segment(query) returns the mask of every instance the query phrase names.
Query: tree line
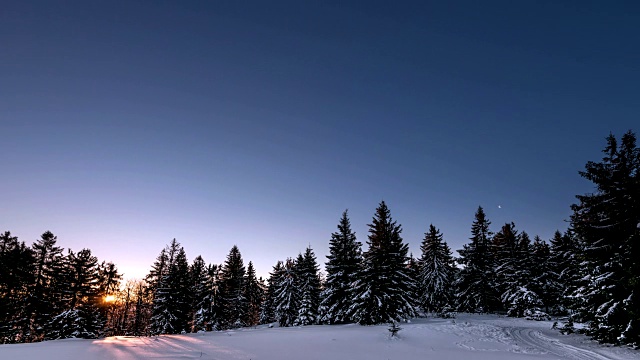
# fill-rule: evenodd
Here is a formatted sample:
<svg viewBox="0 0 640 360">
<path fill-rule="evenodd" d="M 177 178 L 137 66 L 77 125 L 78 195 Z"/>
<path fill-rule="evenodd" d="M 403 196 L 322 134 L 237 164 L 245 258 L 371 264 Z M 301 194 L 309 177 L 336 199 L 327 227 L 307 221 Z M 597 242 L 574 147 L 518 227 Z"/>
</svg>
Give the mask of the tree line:
<svg viewBox="0 0 640 360">
<path fill-rule="evenodd" d="M 393 219 L 385 201 L 379 204 L 369 225 L 365 251 L 352 229 L 347 210 L 343 213 L 330 239 L 325 274 L 321 274 L 316 256 L 310 247 L 297 256 L 276 262 L 267 279 L 258 278 L 252 261 L 245 266 L 239 248 L 233 245 L 223 264 L 207 264 L 200 255 L 189 263 L 184 249 L 175 239 L 160 252 L 145 279 L 121 284 L 122 278 L 113 263 L 99 263 L 88 249 L 64 254 L 52 233 L 46 232 L 30 247 L 7 232 L 0 236 L 0 337 L 2 343 L 25 342 L 72 337 L 92 338 L 113 335 L 156 335 L 219 330 L 276 323 L 282 326 L 354 323 L 368 325 L 400 321 L 428 314 L 445 317 L 456 311 L 483 313 L 503 313 L 509 316 L 545 317 L 549 314 L 570 316 L 563 331 L 571 331 L 572 321 L 586 322 L 588 326 L 582 331 L 601 342 L 640 346 L 640 151 L 637 147 L 635 134 L 628 132 L 619 140 L 610 134 L 601 161 L 587 163 L 580 175 L 594 183 L 595 192 L 577 196 L 569 228 L 563 233 L 558 231 L 547 241 L 518 230 L 513 222 L 503 224 L 495 234 L 482 207 L 478 207 L 471 228 L 471 237 L 455 257 L 439 229 L 430 224 L 420 245 L 420 257 L 413 257 L 402 237 L 402 227 Z"/>
</svg>

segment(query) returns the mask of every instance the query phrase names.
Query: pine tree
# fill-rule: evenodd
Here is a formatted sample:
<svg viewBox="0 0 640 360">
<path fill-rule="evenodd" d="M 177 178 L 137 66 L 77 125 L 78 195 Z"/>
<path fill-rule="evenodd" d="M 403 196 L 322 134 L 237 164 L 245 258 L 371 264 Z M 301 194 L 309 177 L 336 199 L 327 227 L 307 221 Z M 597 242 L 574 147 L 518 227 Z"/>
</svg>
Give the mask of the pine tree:
<svg viewBox="0 0 640 360">
<path fill-rule="evenodd" d="M 73 306 L 81 312 L 78 321 L 80 327 L 76 329 L 79 338 L 96 338 L 101 336 L 104 320 L 99 310 L 99 305 L 102 300 L 99 291 L 100 282 L 98 260 L 89 249 L 82 249 L 73 260 L 72 265 L 74 269 L 74 285 L 70 289 L 75 293 L 73 297 L 75 302 Z"/>
<path fill-rule="evenodd" d="M 517 263 L 518 239 L 519 235 L 515 228 L 515 224 L 512 222 L 504 225 L 494 236 L 491 243 L 492 256 L 494 263 L 496 278 L 496 286 L 499 293 L 504 294 L 510 287 L 517 287 L 516 273 Z"/>
<path fill-rule="evenodd" d="M 318 320 L 318 312 L 320 301 L 320 280 L 318 272 L 319 268 L 315 255 L 309 246 L 305 251 L 304 255 L 300 256 L 296 264 L 298 287 L 301 294 L 300 299 L 300 306 L 298 310 L 298 315 L 293 325 L 307 325 L 316 324 Z"/>
<path fill-rule="evenodd" d="M 267 288 L 264 301 L 261 308 L 260 319 L 260 323 L 264 324 L 277 321 L 275 313 L 276 301 L 278 290 L 284 270 L 284 265 L 282 261 L 277 261 L 276 265 L 273 268 L 269 278 L 267 281 Z"/>
<path fill-rule="evenodd" d="M 169 271 L 168 285 L 171 290 L 171 302 L 174 320 L 172 327 L 176 333 L 184 333 L 190 330 L 189 323 L 191 319 L 190 313 L 192 298 L 190 277 L 188 261 L 183 247 L 180 247 L 174 261 L 171 265 Z"/>
<path fill-rule="evenodd" d="M 531 243 L 529 236 L 523 231 L 520 235 L 515 228 L 514 223 L 507 223 L 502 227 L 501 231 L 496 234 L 493 241 L 494 259 L 496 263 L 497 288 L 501 294 L 501 298 L 503 307 L 507 311 L 507 315 L 520 317 L 525 315 L 525 312 L 538 309 L 542 304 L 539 294 L 534 291 L 534 285 L 532 281 L 531 269 L 533 269 Z"/>
<path fill-rule="evenodd" d="M 463 267 L 459 274 L 458 281 L 456 285 L 457 289 L 458 307 L 461 311 L 472 312 L 488 312 L 495 311 L 499 306 L 498 293 L 495 286 L 495 281 L 494 262 L 491 249 L 491 238 L 492 234 L 488 226 L 492 223 L 487 219 L 482 207 L 479 207 L 475 215 L 475 219 L 472 225 L 470 243 L 463 246 L 463 249 L 458 250 L 460 257 L 458 261 Z"/>
<path fill-rule="evenodd" d="M 534 236 L 534 241 L 531 247 L 530 276 L 531 282 L 529 288 L 538 295 L 546 313 L 556 313 L 555 308 L 557 308 L 557 294 L 560 286 L 556 281 L 554 273 L 551 264 L 551 252 L 550 245 L 538 236 Z"/>
<path fill-rule="evenodd" d="M 206 331 L 207 323 L 205 319 L 205 314 L 211 305 L 209 304 L 210 298 L 209 282 L 206 264 L 201 256 L 196 256 L 189 270 L 191 301 L 189 318 L 190 316 L 190 332 Z"/>
<path fill-rule="evenodd" d="M 147 277 L 147 281 L 149 285 L 150 291 L 153 295 L 152 304 L 152 314 L 149 325 L 149 332 L 154 335 L 166 333 L 172 333 L 168 317 L 172 316 L 171 315 L 168 308 L 168 288 L 167 281 L 170 263 L 174 259 L 170 259 L 165 248 L 161 252 L 154 263 L 151 272 Z"/>
<path fill-rule="evenodd" d="M 277 279 L 277 284 L 274 290 L 274 300 L 273 305 L 275 317 L 281 327 L 292 326 L 297 318 L 300 307 L 300 295 L 298 277 L 296 266 L 296 262 L 292 259 L 288 257 Z"/>
<path fill-rule="evenodd" d="M 402 230 L 400 226 L 391 218 L 389 210 L 383 200 L 376 210 L 372 224 L 369 224 L 368 248 L 363 257 L 363 270 L 354 287 L 355 295 L 354 302 L 349 311 L 354 320 L 358 323 L 364 325 L 377 324 L 409 319 L 417 315 L 412 294 L 414 292 L 413 285 L 406 266 L 408 258 L 408 245 L 404 243 L 400 235 Z"/>
<path fill-rule="evenodd" d="M 150 333 L 155 334 L 174 334 L 184 332 L 188 329 L 189 315 L 188 307 L 190 303 L 189 294 L 189 276 L 187 259 L 184 250 L 174 238 L 170 245 L 161 252 L 147 278 L 153 293 L 153 299 L 152 316 L 150 320 Z"/>
<path fill-rule="evenodd" d="M 412 252 L 410 253 L 407 261 L 405 267 L 406 265 L 407 274 L 410 280 L 412 291 L 410 296 L 413 300 L 416 311 L 421 310 L 421 305 L 420 301 L 422 293 L 421 287 L 419 279 L 420 275 L 420 269 L 419 260 L 414 257 Z"/>
<path fill-rule="evenodd" d="M 260 312 L 264 295 L 263 290 L 256 276 L 256 273 L 252 262 L 250 261 L 247 267 L 247 270 L 245 276 L 243 293 L 247 303 L 247 310 L 244 322 L 247 326 L 254 326 L 260 323 Z"/>
<path fill-rule="evenodd" d="M 45 339 L 80 338 L 98 338 L 101 334 L 103 320 L 98 309 L 99 302 L 98 259 L 92 255 L 90 249 L 84 249 L 76 254 L 70 250 L 64 259 L 63 276 L 62 283 L 65 289 L 61 300 L 61 305 L 55 315 L 46 325 Z"/>
<path fill-rule="evenodd" d="M 362 258 L 361 243 L 357 241 L 355 233 L 351 230 L 351 226 L 346 209 L 343 213 L 338 225 L 338 231 L 331 234 L 331 236 L 328 259 L 325 268 L 327 274 L 325 288 L 321 295 L 322 301 L 320 306 L 321 318 L 322 322 L 331 324 L 352 322 L 353 321 L 348 314 L 348 310 L 353 304 L 353 287 L 354 279 L 358 277 L 361 269 Z"/>
<path fill-rule="evenodd" d="M 446 308 L 453 306 L 453 292 L 451 286 L 453 279 L 455 265 L 451 250 L 443 239 L 443 234 L 431 224 L 422 242 L 421 247 L 422 254 L 418 262 L 418 302 L 424 311 L 436 312 L 440 313 Z"/>
<path fill-rule="evenodd" d="M 208 279 L 209 280 L 208 287 L 209 295 L 207 299 L 207 304 L 211 305 L 205 313 L 205 320 L 207 324 L 206 328 L 208 331 L 220 329 L 220 321 L 223 317 L 222 308 L 221 291 L 220 291 L 222 275 L 222 265 L 211 264 L 207 267 Z"/>
<path fill-rule="evenodd" d="M 115 301 L 106 301 L 107 298 L 114 297 L 120 290 L 120 285 L 122 278 L 122 274 L 119 273 L 115 264 L 111 262 L 106 263 L 103 261 L 98 267 L 98 291 L 97 298 L 105 301 L 98 301 L 98 308 L 102 319 L 104 319 L 107 328 L 103 329 L 107 337 L 109 336 L 115 335 L 113 327 L 119 326 L 119 316 L 114 316 L 116 309 L 116 305 Z"/>
<path fill-rule="evenodd" d="M 59 285 L 61 278 L 63 262 L 62 249 L 61 247 L 56 246 L 57 238 L 52 232 L 46 231 L 32 246 L 34 257 L 34 267 L 35 281 L 31 288 L 30 295 L 26 300 L 26 305 L 25 313 L 30 315 L 29 321 L 25 323 L 21 333 L 22 341 L 30 342 L 43 340 L 44 335 L 44 327 L 52 318 L 53 314 L 57 313 L 61 307 L 62 290 Z"/>
<path fill-rule="evenodd" d="M 167 249 L 163 248 L 160 253 L 156 259 L 149 274 L 145 278 L 146 284 L 150 291 L 155 294 L 158 288 L 162 286 L 163 279 L 165 278 L 168 272 L 169 260 L 167 253 Z"/>
<path fill-rule="evenodd" d="M 518 243 L 517 239 L 519 235 L 515 228 L 515 224 L 513 223 L 506 223 L 493 237 L 491 243 L 492 258 L 494 263 L 495 279 L 495 286 L 502 302 L 501 310 L 507 310 L 509 315 L 518 316 L 517 314 L 513 314 L 513 309 L 510 309 L 511 305 L 511 296 L 517 296 L 518 286 L 518 280 L 515 272 L 517 264 L 516 255 Z"/>
<path fill-rule="evenodd" d="M 33 251 L 22 242 L 19 242 L 17 237 L 12 236 L 8 231 L 0 235 L 0 344 L 17 342 L 22 340 L 21 329 L 28 327 L 28 315 L 25 311 L 24 302 L 29 296 L 30 285 L 34 282 L 34 275 L 32 269 L 34 262 Z"/>
<path fill-rule="evenodd" d="M 222 316 L 220 323 L 221 328 L 225 329 L 242 327 L 246 325 L 244 321 L 246 318 L 248 304 L 243 292 L 244 287 L 245 269 L 241 255 L 238 247 L 234 245 L 230 251 L 224 264 L 221 271 L 220 296 Z"/>
<path fill-rule="evenodd" d="M 573 297 L 578 287 L 581 276 L 581 268 L 580 266 L 582 254 L 581 245 L 570 230 L 562 234 L 557 230 L 550 241 L 551 251 L 549 267 L 553 276 L 553 282 L 558 287 L 553 291 L 554 299 L 553 301 L 556 305 L 555 313 L 563 314 L 567 313 L 569 309 L 577 309 L 577 299 Z"/>
<path fill-rule="evenodd" d="M 583 244 L 584 268 L 587 273 L 583 285 L 575 292 L 575 297 L 583 299 L 579 309 L 581 317 L 590 322 L 588 333 L 596 339 L 604 342 L 640 345 L 640 282 L 640 149 L 636 147 L 636 136 L 631 131 L 622 136 L 620 145 L 614 135 L 609 135 L 603 158 L 600 162 L 588 162 L 580 175 L 594 183 L 596 187 L 595 193 L 576 196 L 579 203 L 572 206 L 571 226 L 577 237 Z"/>
</svg>

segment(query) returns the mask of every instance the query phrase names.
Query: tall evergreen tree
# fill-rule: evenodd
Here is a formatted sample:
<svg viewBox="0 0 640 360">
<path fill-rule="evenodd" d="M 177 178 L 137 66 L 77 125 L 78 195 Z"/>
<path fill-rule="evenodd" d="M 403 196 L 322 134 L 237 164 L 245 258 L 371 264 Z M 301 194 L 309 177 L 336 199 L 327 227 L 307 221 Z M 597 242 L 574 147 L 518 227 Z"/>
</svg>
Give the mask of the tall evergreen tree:
<svg viewBox="0 0 640 360">
<path fill-rule="evenodd" d="M 167 248 L 163 250 L 154 264 L 151 272 L 147 278 L 153 292 L 153 299 L 152 316 L 150 320 L 151 334 L 176 334 L 187 330 L 189 318 L 188 313 L 189 295 L 188 291 L 189 287 L 189 281 L 188 264 L 184 250 L 174 238 L 171 243 Z"/>
<path fill-rule="evenodd" d="M 325 268 L 327 274 L 325 288 L 321 295 L 322 301 L 320 306 L 321 322 L 330 324 L 352 322 L 347 310 L 352 306 L 354 297 L 353 290 L 353 285 L 355 280 L 359 275 L 361 268 L 362 258 L 361 243 L 356 240 L 356 234 L 352 231 L 347 209 L 343 213 L 338 225 L 338 231 L 331 234 L 328 259 Z"/>
<path fill-rule="evenodd" d="M 284 265 L 282 261 L 279 260 L 273 268 L 269 278 L 267 281 L 267 288 L 264 301 L 261 308 L 260 321 L 263 324 L 273 322 L 278 320 L 275 313 L 276 301 L 280 284 L 284 269 Z"/>
<path fill-rule="evenodd" d="M 284 264 L 277 279 L 277 284 L 274 290 L 274 300 L 273 305 L 274 311 L 274 315 L 281 327 L 285 327 L 293 325 L 298 316 L 300 305 L 300 300 L 299 281 L 295 261 L 289 257 Z"/>
<path fill-rule="evenodd" d="M 453 306 L 453 294 L 451 284 L 453 280 L 455 265 L 451 250 L 443 239 L 443 235 L 432 223 L 421 244 L 421 249 L 422 253 L 418 263 L 418 302 L 424 311 L 441 312 L 446 308 Z"/>
<path fill-rule="evenodd" d="M 184 248 L 180 247 L 175 257 L 175 261 L 171 265 L 169 271 L 168 284 L 171 294 L 171 306 L 174 316 L 174 321 L 172 327 L 176 333 L 183 333 L 190 330 L 189 323 L 191 319 L 190 312 L 192 300 L 191 286 L 188 260 Z"/>
<path fill-rule="evenodd" d="M 174 259 L 169 257 L 166 247 L 161 252 L 154 263 L 151 271 L 147 278 L 150 290 L 153 295 L 152 304 L 152 314 L 149 325 L 149 332 L 154 335 L 173 332 L 170 326 L 170 317 L 172 316 L 169 309 L 169 300 L 168 277 L 170 264 Z"/>
<path fill-rule="evenodd" d="M 540 295 L 534 291 L 535 286 L 532 282 L 532 276 L 531 271 L 533 267 L 532 256 L 531 242 L 527 233 L 523 232 L 519 234 L 515 227 L 514 223 L 506 223 L 495 236 L 493 241 L 494 257 L 496 264 L 497 288 L 501 294 L 501 298 L 503 306 L 509 316 L 523 316 L 526 310 L 534 310 L 542 305 Z"/>
<path fill-rule="evenodd" d="M 579 310 L 583 319 L 591 322 L 587 332 L 599 341 L 640 345 L 640 282 L 640 150 L 636 145 L 636 137 L 634 133 L 628 132 L 622 136 L 620 143 L 612 134 L 607 139 L 607 145 L 603 151 L 605 155 L 600 162 L 589 161 L 580 175 L 594 183 L 596 190 L 593 194 L 577 195 L 579 203 L 572 206 L 571 226 L 577 237 L 583 244 L 584 268 L 588 271 L 584 283 L 575 295 L 583 300 Z"/>
<path fill-rule="evenodd" d="M 30 292 L 30 296 L 26 300 L 26 314 L 30 314 L 30 318 L 21 332 L 22 336 L 22 341 L 38 341 L 43 339 L 45 326 L 52 318 L 53 314 L 57 313 L 61 306 L 61 298 L 62 290 L 60 286 L 63 264 L 62 248 L 57 246 L 57 237 L 48 230 L 32 245 L 35 260 L 34 267 L 35 281 Z"/>
<path fill-rule="evenodd" d="M 256 273 L 252 262 L 250 261 L 248 264 L 244 282 L 244 297 L 247 302 L 247 310 L 244 322 L 247 326 L 254 326 L 260 323 L 260 312 L 264 295 L 263 290 L 256 276 Z"/>
<path fill-rule="evenodd" d="M 63 275 L 64 273 L 62 284 L 64 288 L 61 304 L 56 314 L 46 325 L 45 339 L 57 339 L 74 337 L 83 338 L 98 338 L 101 334 L 103 320 L 99 311 L 99 283 L 98 260 L 89 249 L 84 249 L 76 254 L 70 250 L 64 260 Z"/>
<path fill-rule="evenodd" d="M 557 313 L 557 294 L 560 286 L 556 281 L 555 275 L 551 265 L 551 252 L 550 245 L 538 236 L 534 236 L 534 241 L 531 247 L 531 266 L 530 271 L 531 281 L 530 288 L 539 296 L 546 313 Z"/>
<path fill-rule="evenodd" d="M 513 222 L 509 223 L 505 223 L 492 239 L 491 244 L 492 258 L 494 263 L 495 275 L 495 285 L 497 290 L 500 295 L 502 302 L 502 309 L 505 310 L 509 309 L 511 301 L 509 298 L 518 288 L 518 276 L 516 276 L 516 270 L 518 266 L 517 260 L 518 242 L 519 233 L 515 228 L 515 224 Z"/>
<path fill-rule="evenodd" d="M 189 270 L 191 301 L 190 310 L 190 331 L 192 332 L 205 331 L 207 323 L 205 316 L 211 305 L 209 304 L 210 298 L 209 282 L 206 264 L 201 256 L 196 256 Z"/>
<path fill-rule="evenodd" d="M 25 311 L 24 302 L 28 298 L 30 287 L 34 281 L 33 267 L 34 263 L 33 251 L 22 242 L 19 242 L 17 237 L 12 236 L 8 231 L 0 235 L 0 344 L 17 342 L 22 340 L 22 336 L 21 331 L 28 326 L 29 315 Z"/>
<path fill-rule="evenodd" d="M 221 291 L 222 275 L 222 265 L 210 264 L 207 268 L 209 283 L 209 297 L 206 302 L 211 305 L 209 309 L 205 314 L 206 314 L 205 318 L 208 325 L 206 329 L 209 330 L 215 330 L 220 329 L 220 321 L 223 317 L 223 310 L 222 306 L 223 304 Z"/>
<path fill-rule="evenodd" d="M 244 295 L 244 281 L 246 272 L 240 252 L 237 246 L 234 245 L 230 251 L 224 264 L 221 271 L 220 299 L 221 303 L 222 317 L 220 321 L 221 328 L 236 328 L 246 326 L 245 322 L 247 311 L 247 300 Z"/>
<path fill-rule="evenodd" d="M 402 229 L 391 217 L 390 212 L 383 200 L 378 207 L 372 222 L 369 226 L 368 248 L 363 257 L 363 270 L 354 287 L 354 302 L 349 311 L 354 320 L 360 324 L 366 325 L 383 323 L 409 319 L 417 315 L 412 295 L 414 291 L 412 281 L 406 266 L 408 258 L 408 247 L 400 236 Z"/>
<path fill-rule="evenodd" d="M 310 246 L 305 251 L 304 255 L 300 256 L 296 264 L 298 287 L 300 294 L 300 306 L 298 310 L 298 315 L 293 325 L 307 325 L 316 324 L 318 320 L 318 313 L 320 301 L 320 287 L 319 268 L 316 257 Z"/>
<path fill-rule="evenodd" d="M 487 219 L 482 207 L 478 207 L 471 231 L 472 235 L 470 244 L 465 244 L 461 250 L 458 250 L 460 257 L 458 261 L 463 267 L 459 275 L 457 285 L 457 290 L 458 306 L 460 310 L 470 312 L 488 312 L 495 311 L 499 306 L 498 293 L 496 290 L 494 264 L 491 248 L 491 239 L 492 233 L 489 229 L 491 222 Z"/>
<path fill-rule="evenodd" d="M 553 283 L 558 287 L 553 291 L 554 301 L 556 308 L 554 312 L 565 314 L 571 309 L 577 309 L 577 299 L 573 296 L 578 288 L 582 270 L 580 266 L 582 255 L 581 244 L 570 230 L 562 234 L 557 230 L 550 242 L 551 251 L 549 267 L 553 276 Z"/>
<path fill-rule="evenodd" d="M 168 273 L 169 261 L 166 248 L 163 248 L 160 253 L 157 257 L 149 273 L 145 278 L 145 281 L 151 293 L 155 293 L 158 288 L 162 286 L 162 283 Z"/>
<path fill-rule="evenodd" d="M 410 280 L 412 291 L 411 295 L 410 295 L 413 300 L 416 311 L 418 311 L 421 307 L 420 299 L 422 292 L 419 278 L 420 276 L 420 270 L 419 259 L 416 259 L 413 255 L 413 253 L 409 253 L 409 256 L 405 266 L 406 266 L 407 274 Z"/>
</svg>

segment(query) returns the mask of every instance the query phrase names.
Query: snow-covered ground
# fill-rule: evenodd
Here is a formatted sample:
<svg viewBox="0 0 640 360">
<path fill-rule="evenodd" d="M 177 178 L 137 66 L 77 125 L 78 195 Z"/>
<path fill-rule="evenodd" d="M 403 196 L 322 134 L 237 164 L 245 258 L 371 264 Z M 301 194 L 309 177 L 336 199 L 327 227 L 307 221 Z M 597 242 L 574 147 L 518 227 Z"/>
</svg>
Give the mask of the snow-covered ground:
<svg viewBox="0 0 640 360">
<path fill-rule="evenodd" d="M 640 359 L 640 351 L 624 348 L 602 346 L 580 335 L 562 335 L 557 331 L 551 329 L 552 322 L 540 322 L 486 315 L 474 315 L 460 314 L 457 319 L 418 319 L 408 324 L 403 324 L 398 338 L 390 338 L 387 326 L 368 326 L 350 325 L 273 328 L 264 327 L 231 331 L 154 337 L 114 337 L 97 340 L 70 339 L 30 344 L 0 345 L 0 359 L 42 360 L 119 359 L 203 359 L 230 360 L 343 359 L 357 360 L 388 359 L 414 360 L 419 359 Z"/>
</svg>

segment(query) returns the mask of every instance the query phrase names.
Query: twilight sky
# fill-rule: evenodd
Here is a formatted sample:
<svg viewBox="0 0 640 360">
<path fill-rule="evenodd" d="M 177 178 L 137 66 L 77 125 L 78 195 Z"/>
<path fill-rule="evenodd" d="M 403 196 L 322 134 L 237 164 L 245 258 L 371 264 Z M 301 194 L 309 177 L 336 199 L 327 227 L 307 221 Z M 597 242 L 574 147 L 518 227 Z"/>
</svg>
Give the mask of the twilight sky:
<svg viewBox="0 0 640 360">
<path fill-rule="evenodd" d="M 385 199 L 414 255 L 430 222 L 440 229 L 454 251 L 468 241 L 474 211 L 482 204 L 496 232 L 505 221 L 514 221 L 518 229 L 549 239 L 556 229 L 565 230 L 575 195 L 593 190 L 578 174 L 588 160 L 599 160 L 609 131 L 619 136 L 628 129 L 640 130 L 640 3 L 633 1 L 443 1 L 387 2 L 363 1 L 4 1 L 0 6 L 0 231 L 8 230 L 30 244 L 48 229 L 58 236 L 60 246 L 78 251 L 88 246 L 100 260 L 114 261 L 126 277 L 143 277 L 162 248 L 174 237 L 184 246 L 190 261 L 200 253 L 207 262 L 221 263 L 233 244 L 238 244 L 246 264 L 251 259 L 263 276 L 277 260 L 296 255 L 310 244 L 324 264 L 329 239 L 346 207 L 359 240 L 366 242 L 367 226 L 380 200 Z"/>
</svg>

